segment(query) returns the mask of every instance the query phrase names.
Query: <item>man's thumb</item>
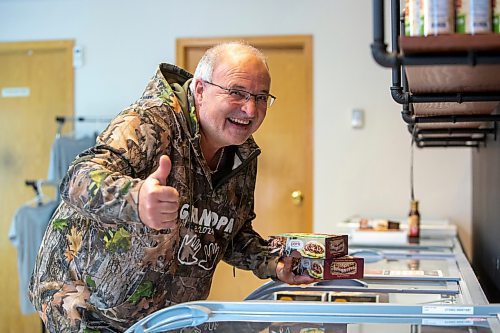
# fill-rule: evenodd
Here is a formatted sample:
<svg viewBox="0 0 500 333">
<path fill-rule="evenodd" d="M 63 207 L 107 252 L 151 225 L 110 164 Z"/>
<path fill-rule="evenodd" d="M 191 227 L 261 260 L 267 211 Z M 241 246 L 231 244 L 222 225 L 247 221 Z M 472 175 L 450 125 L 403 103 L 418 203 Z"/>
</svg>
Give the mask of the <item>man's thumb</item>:
<svg viewBox="0 0 500 333">
<path fill-rule="evenodd" d="M 162 156 L 161 156 L 159 161 L 159 165 L 155 172 L 150 175 L 150 177 L 151 177 L 158 180 L 160 184 L 165 186 L 167 183 L 167 177 L 169 176 L 171 169 L 171 161 L 169 157 L 170 156 L 164 155 Z"/>
</svg>

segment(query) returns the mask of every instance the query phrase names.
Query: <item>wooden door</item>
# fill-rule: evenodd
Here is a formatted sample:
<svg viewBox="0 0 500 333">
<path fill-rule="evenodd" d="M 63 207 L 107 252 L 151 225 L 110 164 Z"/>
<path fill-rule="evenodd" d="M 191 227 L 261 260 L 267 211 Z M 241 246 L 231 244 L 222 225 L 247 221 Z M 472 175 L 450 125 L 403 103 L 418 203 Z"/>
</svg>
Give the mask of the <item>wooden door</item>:
<svg viewBox="0 0 500 333">
<path fill-rule="evenodd" d="M 313 201 L 312 190 L 313 133 L 312 124 L 312 38 L 308 36 L 271 36 L 267 37 L 250 37 L 206 39 L 177 39 L 177 64 L 193 73 L 199 60 L 206 49 L 223 41 L 244 40 L 263 51 L 267 58 L 272 77 L 271 91 L 278 99 L 268 112 L 262 126 L 254 135 L 256 141 L 262 150 L 259 160 L 257 181 L 255 197 L 256 201 L 255 206 L 257 216 L 253 227 L 265 238 L 273 234 L 287 232 L 312 232 L 312 205 Z M 238 270 L 234 279 L 232 267 L 222 262 L 217 268 L 209 299 L 218 300 L 242 300 L 266 281 L 258 279 L 250 272 Z M 301 198 L 292 199 L 292 193 L 296 191 L 296 196 L 303 197 L 302 203 L 296 202 Z"/>
<path fill-rule="evenodd" d="M 73 94 L 72 41 L 51 41 L 49 42 L 30 42 L 0 43 L 0 113 L 1 117 L 0 130 L 0 261 L 0 294 L 2 298 L 0 304 L 0 332 L 41 332 L 41 323 L 38 314 L 23 316 L 19 308 L 19 289 L 16 250 L 9 241 L 7 237 L 13 215 L 18 207 L 35 196 L 33 189 L 26 187 L 24 181 L 28 179 L 47 179 L 50 148 L 56 133 L 56 115 L 73 115 Z"/>
</svg>

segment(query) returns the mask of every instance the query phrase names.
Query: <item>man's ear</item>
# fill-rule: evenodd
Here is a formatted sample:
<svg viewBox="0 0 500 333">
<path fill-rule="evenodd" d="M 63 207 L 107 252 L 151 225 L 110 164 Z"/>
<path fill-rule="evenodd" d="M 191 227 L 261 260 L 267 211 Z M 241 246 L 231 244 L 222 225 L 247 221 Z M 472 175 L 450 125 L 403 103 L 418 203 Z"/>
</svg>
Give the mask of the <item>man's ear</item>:
<svg viewBox="0 0 500 333">
<path fill-rule="evenodd" d="M 203 97 L 204 88 L 204 84 L 202 80 L 200 79 L 196 79 L 195 84 L 194 91 L 196 100 L 199 101 L 201 101 Z"/>
</svg>

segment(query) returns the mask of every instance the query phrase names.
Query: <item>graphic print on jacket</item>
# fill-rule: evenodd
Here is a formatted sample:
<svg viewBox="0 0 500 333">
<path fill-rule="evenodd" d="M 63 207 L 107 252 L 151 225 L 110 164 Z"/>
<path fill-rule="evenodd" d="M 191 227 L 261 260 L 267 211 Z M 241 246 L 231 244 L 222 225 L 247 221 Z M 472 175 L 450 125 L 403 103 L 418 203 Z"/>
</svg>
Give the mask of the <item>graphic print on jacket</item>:
<svg viewBox="0 0 500 333">
<path fill-rule="evenodd" d="M 234 223 L 234 218 L 229 218 L 226 216 L 219 217 L 217 213 L 204 208 L 200 215 L 197 207 L 192 207 L 188 204 L 183 204 L 180 210 L 179 221 L 191 231 L 184 235 L 181 239 L 177 258 L 180 264 L 185 265 L 197 265 L 205 271 L 211 271 L 218 261 L 219 255 L 226 249 L 221 249 L 222 244 L 215 242 L 214 234 L 221 231 L 225 234 L 230 235 L 232 231 Z"/>
<path fill-rule="evenodd" d="M 230 240 L 243 224 L 250 213 L 250 207 L 241 204 L 248 190 L 246 186 L 252 185 L 241 181 L 234 181 L 235 178 L 229 179 L 215 189 L 211 185 L 209 180 L 204 175 L 202 168 L 193 167 L 199 171 L 202 177 L 196 178 L 189 194 L 195 193 L 190 202 L 182 200 L 180 205 L 178 218 L 179 228 L 179 246 L 176 259 L 178 265 L 176 274 L 182 276 L 186 275 L 202 277 L 210 276 L 210 282 L 216 264 L 221 260 L 226 251 L 231 252 Z M 206 190 L 199 190 L 201 185 Z M 190 266 L 198 268 L 193 271 Z M 206 193 L 211 193 L 208 198 Z"/>
</svg>

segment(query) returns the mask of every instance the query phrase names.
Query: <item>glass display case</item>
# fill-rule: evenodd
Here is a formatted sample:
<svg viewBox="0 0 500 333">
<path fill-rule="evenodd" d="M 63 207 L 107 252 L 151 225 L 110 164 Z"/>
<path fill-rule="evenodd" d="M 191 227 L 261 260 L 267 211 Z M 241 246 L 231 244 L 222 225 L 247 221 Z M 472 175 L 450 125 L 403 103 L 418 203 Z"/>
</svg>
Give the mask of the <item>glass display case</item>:
<svg viewBox="0 0 500 333">
<path fill-rule="evenodd" d="M 174 306 L 155 313 L 140 321 L 130 328 L 126 333 L 191 332 L 236 332 L 303 333 L 326 332 L 344 333 L 365 332 L 425 332 L 429 333 L 456 332 L 500 332 L 499 306 L 492 305 L 478 306 L 425 305 L 421 306 L 410 305 L 347 303 L 296 302 L 274 301 L 248 301 L 244 302 L 195 302 Z"/>
<path fill-rule="evenodd" d="M 243 302 L 191 302 L 160 310 L 135 324 L 128 332 L 276 332 L 302 333 L 325 332 L 384 332 L 500 332 L 500 304 L 489 304 L 466 257 L 456 236 L 437 232 L 428 234 L 417 243 L 393 244 L 373 242 L 370 246 L 356 245 L 349 246 L 349 254 L 364 258 L 364 279 L 327 280 L 307 285 L 290 285 L 277 281 L 270 281 L 255 290 Z"/>
</svg>

